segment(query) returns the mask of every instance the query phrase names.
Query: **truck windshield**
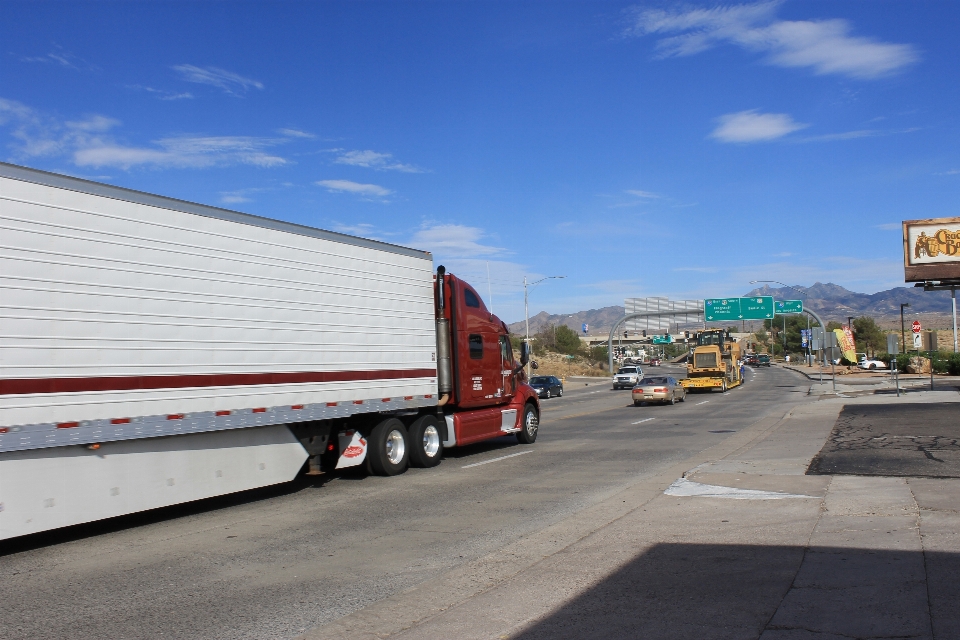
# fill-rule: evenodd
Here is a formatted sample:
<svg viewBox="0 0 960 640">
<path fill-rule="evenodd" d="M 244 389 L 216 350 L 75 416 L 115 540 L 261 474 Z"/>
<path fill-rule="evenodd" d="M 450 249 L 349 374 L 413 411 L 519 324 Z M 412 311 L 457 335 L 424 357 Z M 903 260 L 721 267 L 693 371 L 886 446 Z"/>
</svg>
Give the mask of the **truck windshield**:
<svg viewBox="0 0 960 640">
<path fill-rule="evenodd" d="M 617 374 L 633 374 L 637 373 L 637 369 L 634 367 L 623 367 L 618 370 Z"/>
<path fill-rule="evenodd" d="M 714 332 L 702 333 L 698 336 L 698 346 L 712 345 L 723 346 L 723 340 L 722 333 Z"/>
</svg>

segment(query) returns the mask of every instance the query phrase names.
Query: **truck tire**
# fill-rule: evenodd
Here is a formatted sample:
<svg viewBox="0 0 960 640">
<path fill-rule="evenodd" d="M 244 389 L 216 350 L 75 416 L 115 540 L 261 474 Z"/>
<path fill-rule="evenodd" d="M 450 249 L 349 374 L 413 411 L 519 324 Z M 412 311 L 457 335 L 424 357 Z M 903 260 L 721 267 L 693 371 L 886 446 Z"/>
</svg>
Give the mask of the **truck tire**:
<svg viewBox="0 0 960 640">
<path fill-rule="evenodd" d="M 539 422 L 539 417 L 535 407 L 531 404 L 526 404 L 523 413 L 521 421 L 521 430 L 515 435 L 521 444 L 533 444 L 536 440 L 538 432 Z"/>
<path fill-rule="evenodd" d="M 442 458 L 443 444 L 440 433 L 440 424 L 436 417 L 429 415 L 419 417 L 408 428 L 409 457 L 411 466 L 423 468 L 433 467 L 439 464 Z"/>
<path fill-rule="evenodd" d="M 407 432 L 402 422 L 395 418 L 390 418 L 377 424 L 372 431 L 369 438 L 368 456 L 370 463 L 370 467 L 374 474 L 382 476 L 393 476 L 404 472 L 408 466 L 409 456 L 409 450 Z"/>
<path fill-rule="evenodd" d="M 721 393 L 726 393 L 727 389 L 727 386 L 725 378 L 722 382 L 721 389 Z"/>
</svg>

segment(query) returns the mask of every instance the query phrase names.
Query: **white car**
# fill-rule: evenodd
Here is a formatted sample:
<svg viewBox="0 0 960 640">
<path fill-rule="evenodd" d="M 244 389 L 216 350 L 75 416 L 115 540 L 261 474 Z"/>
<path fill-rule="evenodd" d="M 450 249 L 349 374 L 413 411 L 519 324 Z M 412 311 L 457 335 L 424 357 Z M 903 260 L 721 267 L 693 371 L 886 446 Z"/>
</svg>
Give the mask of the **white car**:
<svg viewBox="0 0 960 640">
<path fill-rule="evenodd" d="M 642 369 L 638 366 L 623 366 L 618 369 L 617 374 L 613 376 L 613 389 L 631 389 L 638 384 L 639 380 L 643 377 Z"/>
<path fill-rule="evenodd" d="M 881 361 L 864 357 L 858 362 L 858 368 L 866 370 L 887 369 L 887 364 Z"/>
</svg>

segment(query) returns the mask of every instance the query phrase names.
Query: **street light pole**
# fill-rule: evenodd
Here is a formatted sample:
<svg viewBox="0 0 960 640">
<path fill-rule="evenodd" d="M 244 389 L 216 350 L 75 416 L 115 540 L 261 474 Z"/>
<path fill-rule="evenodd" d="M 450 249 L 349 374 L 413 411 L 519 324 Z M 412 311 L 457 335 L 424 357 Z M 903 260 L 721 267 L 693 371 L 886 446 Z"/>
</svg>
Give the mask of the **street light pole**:
<svg viewBox="0 0 960 640">
<path fill-rule="evenodd" d="M 525 337 L 524 341 L 529 345 L 529 322 L 528 299 L 528 289 L 531 289 L 543 281 L 550 279 L 561 279 L 567 276 L 548 276 L 532 283 L 527 283 L 527 277 L 524 275 L 523 287 L 524 286 L 525 327 Z M 526 373 L 528 380 L 530 377 L 530 367 L 529 362 L 526 366 Z"/>
<path fill-rule="evenodd" d="M 904 315 L 903 309 L 911 305 L 908 303 L 900 303 L 901 327 L 901 336 L 903 347 L 903 353 L 906 353 L 907 349 L 905 338 Z"/>
</svg>

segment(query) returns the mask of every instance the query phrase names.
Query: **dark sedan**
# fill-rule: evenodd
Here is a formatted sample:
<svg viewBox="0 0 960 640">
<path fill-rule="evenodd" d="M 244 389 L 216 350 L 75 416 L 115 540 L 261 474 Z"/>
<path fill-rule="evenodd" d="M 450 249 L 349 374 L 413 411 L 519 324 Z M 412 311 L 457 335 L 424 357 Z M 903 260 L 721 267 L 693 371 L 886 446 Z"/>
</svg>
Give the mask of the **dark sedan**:
<svg viewBox="0 0 960 640">
<path fill-rule="evenodd" d="M 563 384 L 559 379 L 553 376 L 533 376 L 530 380 L 530 386 L 536 390 L 539 398 L 562 397 L 563 393 Z"/>
</svg>

